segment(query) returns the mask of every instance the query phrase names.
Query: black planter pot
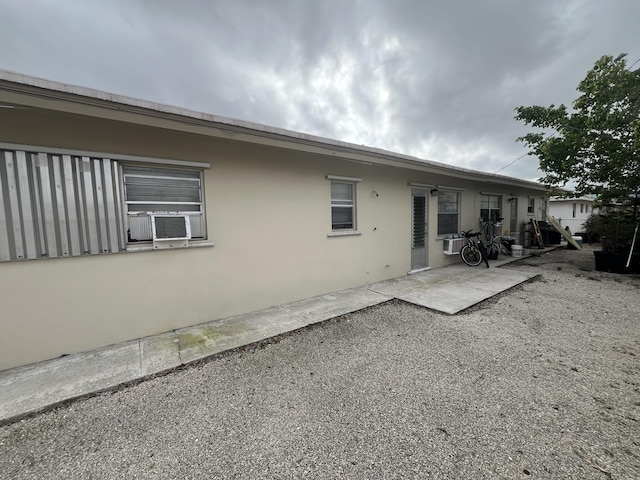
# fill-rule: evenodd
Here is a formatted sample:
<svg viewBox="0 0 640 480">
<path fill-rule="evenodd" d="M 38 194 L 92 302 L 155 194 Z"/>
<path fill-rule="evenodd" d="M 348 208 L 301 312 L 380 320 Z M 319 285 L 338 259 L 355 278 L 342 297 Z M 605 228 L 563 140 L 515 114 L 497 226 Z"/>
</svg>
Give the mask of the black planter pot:
<svg viewBox="0 0 640 480">
<path fill-rule="evenodd" d="M 616 252 L 594 251 L 596 270 L 597 271 L 626 274 L 627 273 L 640 273 L 640 254 L 633 254 L 629 268 L 625 267 L 628 259 L 628 254 L 620 253 Z"/>
</svg>

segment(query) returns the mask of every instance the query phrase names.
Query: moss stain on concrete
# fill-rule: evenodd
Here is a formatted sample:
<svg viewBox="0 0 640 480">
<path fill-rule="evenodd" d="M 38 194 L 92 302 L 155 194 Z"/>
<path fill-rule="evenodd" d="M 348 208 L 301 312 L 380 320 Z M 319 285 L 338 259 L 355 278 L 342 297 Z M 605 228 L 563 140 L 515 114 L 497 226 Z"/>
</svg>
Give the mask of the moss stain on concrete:
<svg viewBox="0 0 640 480">
<path fill-rule="evenodd" d="M 206 349 L 208 345 L 212 344 L 224 337 L 232 337 L 245 331 L 245 327 L 234 325 L 225 325 L 221 326 L 207 326 L 196 332 L 182 333 L 178 334 L 179 344 L 179 349 L 184 350 L 196 348 L 202 350 Z"/>
</svg>

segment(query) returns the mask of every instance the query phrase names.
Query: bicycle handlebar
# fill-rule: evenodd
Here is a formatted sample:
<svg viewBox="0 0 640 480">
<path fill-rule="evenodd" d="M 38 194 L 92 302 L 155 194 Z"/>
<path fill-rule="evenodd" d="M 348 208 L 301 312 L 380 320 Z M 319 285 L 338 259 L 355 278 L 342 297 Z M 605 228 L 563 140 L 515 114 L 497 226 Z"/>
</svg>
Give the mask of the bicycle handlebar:
<svg viewBox="0 0 640 480">
<path fill-rule="evenodd" d="M 480 231 L 476 232 L 471 231 L 474 229 L 471 229 L 467 231 L 462 231 L 462 235 L 463 234 L 465 238 L 470 238 L 479 236 L 481 233 Z"/>
</svg>

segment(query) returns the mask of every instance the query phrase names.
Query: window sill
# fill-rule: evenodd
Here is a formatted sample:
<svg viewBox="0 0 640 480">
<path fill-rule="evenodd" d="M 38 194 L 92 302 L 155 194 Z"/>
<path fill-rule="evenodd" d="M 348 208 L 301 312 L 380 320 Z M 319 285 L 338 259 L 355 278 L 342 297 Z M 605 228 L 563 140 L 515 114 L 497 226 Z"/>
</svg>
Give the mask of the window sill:
<svg viewBox="0 0 640 480">
<path fill-rule="evenodd" d="M 351 231 L 337 232 L 332 232 L 327 234 L 327 237 L 332 237 L 351 236 L 356 236 L 361 235 L 361 232 L 354 230 L 349 230 Z"/>
<path fill-rule="evenodd" d="M 153 248 L 153 243 L 149 242 L 151 243 L 146 243 L 126 246 L 126 252 L 135 252 L 148 251 L 159 250 Z M 187 247 L 182 247 L 187 249 L 194 248 L 209 247 L 213 247 L 214 243 L 210 241 L 202 240 L 197 241 L 190 241 Z M 169 248 L 170 249 L 161 249 L 164 250 L 173 250 Z M 180 249 L 176 248 L 174 249 Z"/>
<path fill-rule="evenodd" d="M 446 239 L 458 238 L 462 238 L 459 233 L 456 234 L 446 234 L 442 236 L 436 236 L 435 239 L 437 241 L 442 241 Z"/>
</svg>

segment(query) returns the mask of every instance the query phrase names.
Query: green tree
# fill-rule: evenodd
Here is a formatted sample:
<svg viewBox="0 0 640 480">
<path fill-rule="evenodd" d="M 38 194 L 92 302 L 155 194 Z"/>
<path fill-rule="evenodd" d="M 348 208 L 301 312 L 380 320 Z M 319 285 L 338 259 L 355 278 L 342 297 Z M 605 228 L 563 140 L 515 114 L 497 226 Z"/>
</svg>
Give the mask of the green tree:
<svg viewBox="0 0 640 480">
<path fill-rule="evenodd" d="M 540 106 L 517 107 L 515 119 L 544 131 L 528 134 L 519 138 L 531 149 L 529 155 L 537 156 L 544 176 L 540 181 L 551 187 L 563 188 L 570 182 L 576 183 L 572 196 L 591 194 L 598 195 L 599 204 L 624 203 L 633 205 L 634 220 L 637 216 L 638 198 L 640 186 L 640 70 L 633 71 L 627 68 L 625 53 L 617 57 L 605 56 L 598 60 L 576 89 L 581 93 L 570 110 L 564 105 L 544 107 Z"/>
</svg>

